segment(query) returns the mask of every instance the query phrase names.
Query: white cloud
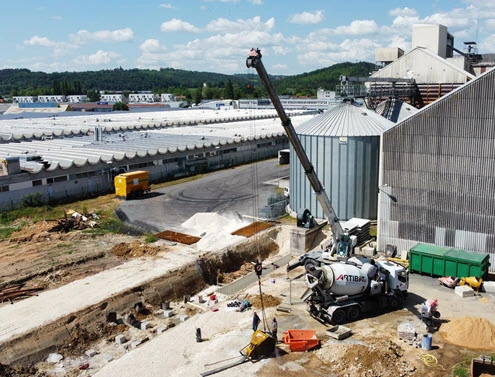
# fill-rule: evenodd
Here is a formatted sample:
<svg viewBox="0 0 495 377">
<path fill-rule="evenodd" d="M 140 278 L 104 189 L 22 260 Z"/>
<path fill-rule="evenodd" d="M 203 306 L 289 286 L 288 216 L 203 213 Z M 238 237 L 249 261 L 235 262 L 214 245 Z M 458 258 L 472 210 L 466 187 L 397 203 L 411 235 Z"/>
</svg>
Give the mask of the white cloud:
<svg viewBox="0 0 495 377">
<path fill-rule="evenodd" d="M 123 42 L 132 40 L 134 37 L 133 30 L 130 28 L 123 28 L 125 29 L 112 30 L 114 31 L 107 30 L 103 30 L 92 32 L 85 30 L 80 30 L 74 35 L 70 35 L 70 38 L 76 43 L 83 43 L 87 41 L 115 42 Z"/>
<path fill-rule="evenodd" d="M 90 55 L 84 56 L 80 56 L 77 60 L 84 64 L 92 65 L 96 66 L 101 65 L 106 65 L 112 61 L 120 56 L 119 54 L 109 51 L 98 50 L 96 53 Z"/>
<path fill-rule="evenodd" d="M 406 7 L 404 8 L 396 8 L 389 11 L 389 14 L 394 17 L 399 17 L 416 18 L 418 17 L 418 13 L 415 9 L 411 9 L 411 8 Z"/>
<path fill-rule="evenodd" d="M 175 9 L 173 5 L 169 3 L 163 3 L 159 5 L 160 8 L 171 9 Z"/>
<path fill-rule="evenodd" d="M 248 0 L 248 2 L 252 3 L 254 5 L 263 5 L 263 1 L 261 0 Z"/>
<path fill-rule="evenodd" d="M 139 48 L 144 52 L 154 52 L 166 49 L 166 48 L 161 46 L 159 40 L 155 39 L 147 39 L 141 44 Z"/>
<path fill-rule="evenodd" d="M 292 15 L 289 19 L 288 21 L 291 23 L 300 24 L 317 24 L 323 21 L 324 19 L 323 12 L 320 10 L 318 10 L 313 13 L 308 12 L 304 12 L 297 14 Z"/>
<path fill-rule="evenodd" d="M 161 66 L 163 66 L 165 61 L 167 61 L 167 50 L 166 46 L 162 46 L 159 40 L 155 39 L 148 39 L 139 46 L 142 53 L 137 60 L 139 68 L 146 68 L 157 69 Z"/>
<path fill-rule="evenodd" d="M 350 26 L 340 26 L 335 29 L 335 34 L 340 35 L 359 35 L 370 34 L 374 33 L 378 30 L 378 26 L 375 21 L 371 20 L 357 20 L 351 22 Z"/>
<path fill-rule="evenodd" d="M 56 16 L 52 16 L 51 19 L 56 20 L 63 20 L 63 17 L 62 16 L 54 15 Z"/>
<path fill-rule="evenodd" d="M 183 32 L 198 33 L 200 32 L 199 28 L 196 27 L 188 22 L 177 19 L 173 19 L 169 21 L 161 23 L 161 31 L 166 32 Z"/>
<path fill-rule="evenodd" d="M 35 46 L 50 47 L 54 47 L 57 43 L 50 40 L 46 37 L 32 36 L 29 40 L 25 40 L 24 43 L 26 45 Z"/>
<path fill-rule="evenodd" d="M 254 30 L 259 31 L 269 31 L 273 29 L 275 22 L 274 18 L 270 18 L 269 20 L 262 24 L 260 17 L 257 16 L 251 19 L 232 21 L 224 18 L 220 18 L 212 21 L 208 24 L 206 28 L 209 32 L 228 33 L 234 33 L 244 31 L 248 33 Z"/>
</svg>

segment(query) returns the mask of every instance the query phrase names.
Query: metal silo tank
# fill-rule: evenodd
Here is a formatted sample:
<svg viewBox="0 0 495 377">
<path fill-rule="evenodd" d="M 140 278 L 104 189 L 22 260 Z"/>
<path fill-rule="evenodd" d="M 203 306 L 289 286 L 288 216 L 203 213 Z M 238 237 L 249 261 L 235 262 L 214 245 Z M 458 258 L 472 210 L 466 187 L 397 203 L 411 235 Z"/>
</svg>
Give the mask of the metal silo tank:
<svg viewBox="0 0 495 377">
<path fill-rule="evenodd" d="M 326 191 L 339 218 L 345 220 L 355 217 L 370 219 L 377 219 L 377 214 L 378 181 L 380 134 L 391 127 L 393 123 L 364 107 L 343 102 L 324 113 L 297 127 L 296 132 Z M 290 186 L 291 195 L 290 202 L 291 208 L 295 211 L 301 208 L 307 208 L 316 218 L 324 218 L 323 210 L 318 203 L 295 152 L 291 147 Z"/>
</svg>

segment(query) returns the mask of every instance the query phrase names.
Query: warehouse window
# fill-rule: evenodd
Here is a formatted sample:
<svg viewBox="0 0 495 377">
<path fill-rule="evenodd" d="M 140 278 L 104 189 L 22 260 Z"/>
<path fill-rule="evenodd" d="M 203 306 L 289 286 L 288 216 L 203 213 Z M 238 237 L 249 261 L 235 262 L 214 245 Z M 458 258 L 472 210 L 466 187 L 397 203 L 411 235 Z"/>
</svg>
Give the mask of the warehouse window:
<svg viewBox="0 0 495 377">
<path fill-rule="evenodd" d="M 32 180 L 32 185 L 33 187 L 37 186 L 41 186 L 42 184 L 42 180 L 34 180 L 33 182 Z"/>
<path fill-rule="evenodd" d="M 47 178 L 47 184 L 51 184 L 55 181 L 54 180 L 53 178 Z"/>
<path fill-rule="evenodd" d="M 0 186 L 0 192 L 8 192 L 9 190 L 9 185 L 3 185 L 5 186 Z"/>
<path fill-rule="evenodd" d="M 54 182 L 61 182 L 69 180 L 67 179 L 69 178 L 65 175 L 63 176 L 59 176 L 54 178 Z"/>
</svg>

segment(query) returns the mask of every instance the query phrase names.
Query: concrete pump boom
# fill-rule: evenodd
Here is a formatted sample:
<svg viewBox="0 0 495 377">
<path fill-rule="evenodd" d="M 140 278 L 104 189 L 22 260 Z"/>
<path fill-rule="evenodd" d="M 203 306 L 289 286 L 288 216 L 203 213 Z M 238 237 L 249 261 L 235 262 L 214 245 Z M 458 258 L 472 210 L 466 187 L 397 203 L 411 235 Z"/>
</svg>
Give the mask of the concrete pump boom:
<svg viewBox="0 0 495 377">
<path fill-rule="evenodd" d="M 319 180 L 313 166 L 310 161 L 297 135 L 290 119 L 285 112 L 280 100 L 273 87 L 267 73 L 261 60 L 262 55 L 259 49 L 252 49 L 250 52 L 246 61 L 247 68 L 255 68 L 276 110 L 290 142 L 301 163 L 307 177 L 325 214 L 333 232 L 334 246 L 336 241 L 344 233 L 329 199 L 325 191 L 323 186 Z"/>
</svg>

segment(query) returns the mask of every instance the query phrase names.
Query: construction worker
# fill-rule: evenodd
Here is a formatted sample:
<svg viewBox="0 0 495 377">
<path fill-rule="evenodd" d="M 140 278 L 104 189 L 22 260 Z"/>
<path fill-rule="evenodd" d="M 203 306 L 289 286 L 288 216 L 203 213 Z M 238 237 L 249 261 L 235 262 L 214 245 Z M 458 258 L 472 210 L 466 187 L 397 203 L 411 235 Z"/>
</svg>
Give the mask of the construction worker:
<svg viewBox="0 0 495 377">
<path fill-rule="evenodd" d="M 256 331 L 260 322 L 260 319 L 256 312 L 254 312 L 253 315 L 253 319 L 252 324 L 253 332 Z"/>
<path fill-rule="evenodd" d="M 273 320 L 271 326 L 271 331 L 272 335 L 276 340 L 277 338 L 278 324 L 276 318 L 273 318 Z"/>
</svg>

